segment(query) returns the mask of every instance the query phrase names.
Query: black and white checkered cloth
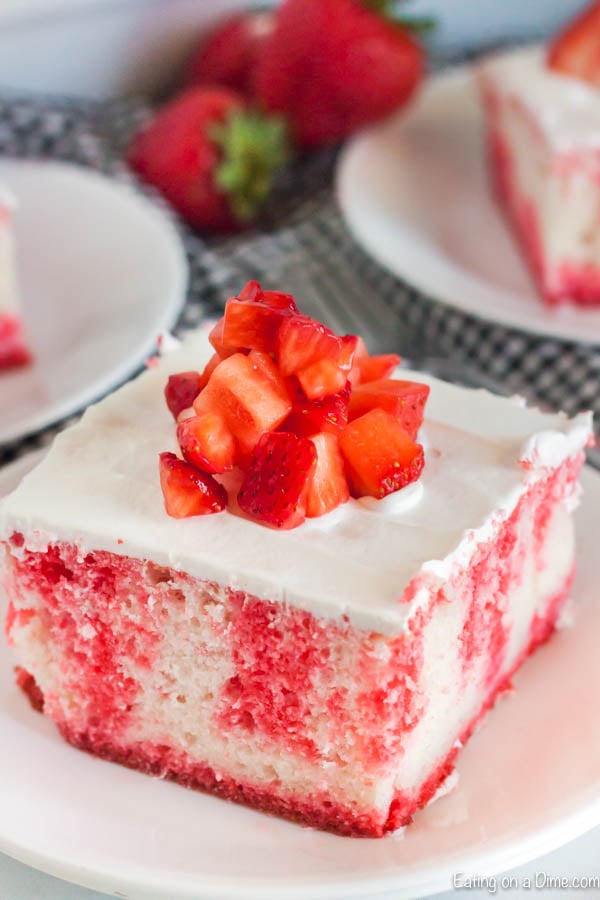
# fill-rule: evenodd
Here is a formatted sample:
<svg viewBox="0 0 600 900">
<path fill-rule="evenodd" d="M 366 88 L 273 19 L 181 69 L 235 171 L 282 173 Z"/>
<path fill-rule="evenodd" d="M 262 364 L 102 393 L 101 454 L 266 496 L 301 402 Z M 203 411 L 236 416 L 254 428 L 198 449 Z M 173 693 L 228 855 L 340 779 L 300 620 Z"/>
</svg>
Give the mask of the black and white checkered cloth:
<svg viewBox="0 0 600 900">
<path fill-rule="evenodd" d="M 205 241 L 180 224 L 179 228 L 189 259 L 190 281 L 187 301 L 175 330 L 179 334 L 220 311 L 226 298 L 250 278 L 298 294 L 301 305 L 342 331 L 363 331 L 365 320 L 377 323 L 370 333 L 372 344 L 419 359 L 424 355 L 449 358 L 495 379 L 506 392 L 526 394 L 547 406 L 573 412 L 591 407 L 600 423 L 600 348 L 536 337 L 476 319 L 428 299 L 382 269 L 355 242 L 342 221 L 331 187 L 336 152 L 330 151 L 295 165 L 284 176 L 258 228 L 233 238 Z M 59 159 L 91 167 L 120 180 L 133 181 L 121 155 L 129 137 L 149 111 L 143 104 L 123 101 L 100 103 L 6 96 L 0 98 L 0 155 Z M 11 446 L 0 447 L 0 464 L 49 441 L 65 422 Z"/>
</svg>

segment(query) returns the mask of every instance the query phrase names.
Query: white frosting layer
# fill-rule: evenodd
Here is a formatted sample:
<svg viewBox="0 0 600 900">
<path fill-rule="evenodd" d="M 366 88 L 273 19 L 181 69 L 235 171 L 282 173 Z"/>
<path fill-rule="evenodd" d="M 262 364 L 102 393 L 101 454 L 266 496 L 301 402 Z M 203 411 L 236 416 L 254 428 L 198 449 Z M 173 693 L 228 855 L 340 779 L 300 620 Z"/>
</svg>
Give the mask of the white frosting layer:
<svg viewBox="0 0 600 900">
<path fill-rule="evenodd" d="M 526 106 L 541 127 L 549 143 L 561 150 L 583 146 L 600 147 L 600 92 L 580 79 L 568 77 L 552 70 L 545 63 L 546 47 L 528 47 L 523 49 L 491 55 L 481 64 L 480 70 L 484 78 L 489 78 L 497 89 L 515 96 Z"/>
<path fill-rule="evenodd" d="M 529 483 L 547 467 L 582 449 L 591 431 L 591 415 L 583 414 L 573 420 L 525 408 L 524 403 L 462 388 L 414 373 L 414 377 L 432 386 L 423 433 L 427 461 L 419 488 L 382 502 L 375 511 L 354 500 L 322 519 L 312 520 L 292 531 L 278 532 L 228 512 L 178 521 L 165 514 L 158 478 L 158 453 L 176 449 L 175 428 L 162 396 L 167 373 L 201 368 L 211 352 L 204 331 L 189 335 L 181 349 L 165 355 L 161 363 L 86 412 L 81 422 L 58 437 L 47 457 L 0 506 L 0 538 L 18 530 L 26 534 L 29 547 L 43 547 L 50 541 L 74 541 L 85 551 L 98 548 L 142 558 L 274 600 L 292 602 L 319 615 L 336 618 L 346 614 L 356 626 L 387 634 L 400 631 L 411 607 L 399 602 L 408 583 L 423 570 L 446 578 L 454 561 L 468 561 L 479 538 L 489 537 L 499 516 L 509 514 Z M 528 468 L 518 464 L 523 457 L 532 463 Z"/>
</svg>

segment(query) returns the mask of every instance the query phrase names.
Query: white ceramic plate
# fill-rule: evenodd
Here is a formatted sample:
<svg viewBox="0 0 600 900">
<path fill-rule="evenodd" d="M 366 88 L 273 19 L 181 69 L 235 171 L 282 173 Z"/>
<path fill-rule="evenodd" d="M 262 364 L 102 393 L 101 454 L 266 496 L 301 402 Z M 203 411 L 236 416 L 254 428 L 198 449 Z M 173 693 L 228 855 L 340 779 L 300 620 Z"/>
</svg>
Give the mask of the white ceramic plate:
<svg viewBox="0 0 600 900">
<path fill-rule="evenodd" d="M 338 196 L 344 216 L 355 237 L 379 263 L 433 299 L 479 317 L 529 332 L 588 343 L 600 343 L 600 311 L 571 308 L 551 309 L 540 301 L 517 247 L 489 190 L 482 137 L 482 118 L 472 70 L 465 66 L 433 78 L 411 111 L 361 135 L 349 144 L 341 157 L 337 175 Z"/>
<path fill-rule="evenodd" d="M 15 216 L 18 274 L 26 324 L 36 362 L 29 368 L 0 374 L 0 443 L 12 440 L 43 427 L 87 405 L 134 372 L 151 352 L 159 334 L 173 325 L 185 299 L 188 265 L 174 226 L 156 206 L 130 188 L 82 167 L 52 162 L 5 160 L 0 162 L 0 182 L 8 185 L 19 203 Z"/>
<path fill-rule="evenodd" d="M 490 874 L 524 862 L 558 847 L 600 822 L 600 718 L 597 714 L 600 683 L 600 606 L 597 545 L 600 474 L 584 472 L 585 499 L 578 513 L 579 571 L 574 592 L 577 600 L 576 627 L 559 632 L 516 676 L 517 693 L 497 706 L 460 756 L 458 789 L 419 814 L 405 834 L 376 840 L 342 838 L 301 827 L 95 759 L 64 744 L 50 722 L 32 711 L 14 684 L 11 653 L 1 650 L 0 664 L 0 850 L 49 873 L 131 900 L 152 898 L 220 900 L 329 900 L 390 892 L 396 900 L 450 888 L 452 872 Z M 0 472 L 0 495 L 9 490 L 32 464 L 29 457 Z"/>
</svg>

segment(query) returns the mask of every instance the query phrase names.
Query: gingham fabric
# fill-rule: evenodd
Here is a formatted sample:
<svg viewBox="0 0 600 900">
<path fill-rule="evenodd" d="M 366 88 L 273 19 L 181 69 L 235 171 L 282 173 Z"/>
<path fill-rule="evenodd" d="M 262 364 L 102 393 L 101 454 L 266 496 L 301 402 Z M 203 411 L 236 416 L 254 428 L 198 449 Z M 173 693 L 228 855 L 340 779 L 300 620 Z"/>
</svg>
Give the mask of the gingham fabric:
<svg viewBox="0 0 600 900">
<path fill-rule="evenodd" d="M 175 330 L 179 334 L 218 313 L 227 297 L 251 277 L 271 286 L 295 292 L 306 309 L 342 331 L 367 331 L 371 344 L 381 349 L 396 350 L 419 361 L 424 355 L 449 358 L 493 378 L 504 391 L 524 394 L 547 406 L 573 412 L 591 407 L 600 423 L 600 348 L 535 337 L 485 322 L 438 304 L 389 274 L 362 251 L 347 230 L 336 205 L 332 183 L 336 152 L 330 151 L 297 164 L 284 174 L 258 228 L 233 238 L 205 241 L 179 224 L 191 271 L 187 301 Z M 134 181 L 121 156 L 129 136 L 149 112 L 143 104 L 130 102 L 98 103 L 4 96 L 0 100 L 0 155 L 59 159 L 85 165 L 125 181 Z M 47 444 L 66 421 L 10 446 L 0 447 L 0 463 L 6 462 L 33 448 Z"/>
</svg>

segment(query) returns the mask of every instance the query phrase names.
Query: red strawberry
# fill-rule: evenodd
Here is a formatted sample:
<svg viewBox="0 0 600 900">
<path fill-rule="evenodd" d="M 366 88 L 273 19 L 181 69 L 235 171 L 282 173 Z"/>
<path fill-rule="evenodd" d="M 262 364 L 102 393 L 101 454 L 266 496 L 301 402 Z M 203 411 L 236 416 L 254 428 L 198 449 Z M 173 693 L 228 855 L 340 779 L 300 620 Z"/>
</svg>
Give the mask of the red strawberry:
<svg viewBox="0 0 600 900">
<path fill-rule="evenodd" d="M 345 385 L 347 380 L 347 372 L 343 370 L 334 362 L 328 359 L 324 359 L 313 363 L 309 366 L 298 371 L 297 376 L 304 393 L 309 400 L 320 400 L 339 393 Z"/>
<path fill-rule="evenodd" d="M 230 470 L 234 467 L 236 446 L 235 441 L 224 420 L 220 415 L 211 412 L 188 418 L 178 424 L 177 431 L 177 439 L 184 459 L 191 465 L 204 472 L 213 473 L 222 473 Z"/>
<path fill-rule="evenodd" d="M 317 451 L 312 441 L 289 433 L 278 432 L 263 435 L 252 453 L 238 496 L 238 507 L 248 515 L 274 528 L 285 529 L 294 528 L 304 521 L 306 513 L 306 501 L 310 483 L 316 463 Z"/>
<path fill-rule="evenodd" d="M 310 437 L 319 432 L 329 432 L 337 435 L 344 428 L 348 421 L 348 407 L 350 395 L 350 386 L 348 381 L 343 390 L 336 394 L 317 401 L 308 401 L 300 391 L 294 401 L 293 410 L 280 428 L 284 431 L 290 431 L 300 436 Z"/>
<path fill-rule="evenodd" d="M 287 310 L 296 314 L 299 310 L 292 295 L 277 291 L 264 290 L 262 293 L 261 303 L 262 302 L 275 309 Z"/>
<path fill-rule="evenodd" d="M 326 514 L 349 499 L 349 491 L 344 470 L 344 462 L 339 449 L 337 437 L 330 433 L 315 434 L 311 439 L 317 451 L 317 462 L 309 489 L 306 511 L 308 517 L 316 517 Z"/>
<path fill-rule="evenodd" d="M 360 380 L 361 384 L 372 382 L 382 379 L 389 378 L 400 363 L 401 359 L 397 354 L 385 354 L 383 355 L 368 356 L 359 362 Z"/>
<path fill-rule="evenodd" d="M 191 407 L 193 403 L 203 386 L 203 379 L 199 372 L 191 371 L 170 375 L 164 390 L 167 405 L 175 420 L 181 412 L 187 408 Z"/>
<path fill-rule="evenodd" d="M 253 97 L 256 68 L 266 41 L 274 26 L 274 17 L 270 12 L 258 10 L 250 10 L 229 17 L 217 23 L 203 38 L 193 55 L 187 71 L 187 81 L 191 84 L 201 84 L 212 83 L 236 90 L 249 98 Z"/>
<path fill-rule="evenodd" d="M 166 511 L 170 516 L 178 518 L 215 513 L 226 508 L 228 498 L 224 487 L 210 475 L 198 471 L 172 453 L 165 452 L 160 454 L 159 462 L 160 480 Z"/>
<path fill-rule="evenodd" d="M 380 408 L 391 414 L 411 437 L 415 438 L 423 420 L 425 406 L 430 390 L 427 385 L 416 382 L 386 379 L 359 385 L 354 388 L 350 396 L 349 411 L 349 418 L 351 422 L 374 408 Z"/>
<path fill-rule="evenodd" d="M 340 448 L 346 464 L 346 473 L 353 496 L 358 497 L 367 495 L 380 499 L 418 479 L 423 468 L 424 458 L 422 446 L 415 443 L 390 414 L 380 409 L 374 409 L 347 425 L 340 437 Z"/>
<path fill-rule="evenodd" d="M 155 115 L 134 137 L 128 151 L 128 160 L 141 177 L 156 187 L 187 221 L 196 228 L 211 231 L 233 230 L 251 221 L 270 192 L 274 172 L 285 160 L 284 132 L 281 121 L 246 110 L 242 96 L 222 88 L 192 88 L 177 96 L 158 111 Z"/>
<path fill-rule="evenodd" d="M 222 357 L 216 352 L 210 359 L 202 371 L 200 378 L 201 390 L 205 387 L 209 380 L 212 373 L 222 360 Z"/>
<path fill-rule="evenodd" d="M 289 414 L 292 405 L 286 391 L 282 391 L 248 356 L 238 353 L 222 361 L 212 374 L 208 384 L 195 400 L 194 407 L 198 415 L 209 411 L 222 416 L 239 444 L 243 454 L 250 452 L 257 443 L 264 432 L 276 429 Z"/>
<path fill-rule="evenodd" d="M 222 344 L 228 351 L 235 350 L 251 349 L 267 353 L 273 353 L 276 348 L 279 330 L 285 316 L 291 314 L 286 310 L 280 310 L 257 300 L 239 300 L 233 297 L 226 304 L 221 337 Z"/>
<path fill-rule="evenodd" d="M 384 0 L 286 0 L 277 8 L 275 27 L 261 55 L 256 78 L 257 93 L 265 109 L 286 115 L 298 143 L 305 147 L 313 147 L 342 139 L 357 129 L 387 116 L 407 101 L 414 92 L 423 75 L 424 57 L 422 49 L 406 28 L 382 14 L 387 4 Z"/>
<path fill-rule="evenodd" d="M 349 377 L 353 386 L 389 377 L 402 359 L 397 354 L 390 354 L 370 356 L 363 340 L 359 337 L 357 343 L 353 364 Z"/>
<path fill-rule="evenodd" d="M 555 70 L 567 75 L 581 79 L 590 83 L 596 87 L 600 87 L 600 2 L 597 0 L 585 7 L 582 13 L 559 34 L 550 45 L 547 58 L 548 65 Z"/>
<path fill-rule="evenodd" d="M 314 364 L 318 364 L 327 359 L 339 367 L 340 360 L 344 347 L 342 340 L 324 325 L 307 316 L 301 315 L 295 315 L 288 318 L 282 323 L 278 338 L 278 346 L 277 355 L 281 372 L 285 376 L 294 374 Z"/>
<path fill-rule="evenodd" d="M 283 397 L 289 397 L 288 385 L 276 365 L 271 356 L 265 353 L 253 350 L 249 353 L 248 358 L 254 368 L 268 379 L 279 394 Z"/>
</svg>

